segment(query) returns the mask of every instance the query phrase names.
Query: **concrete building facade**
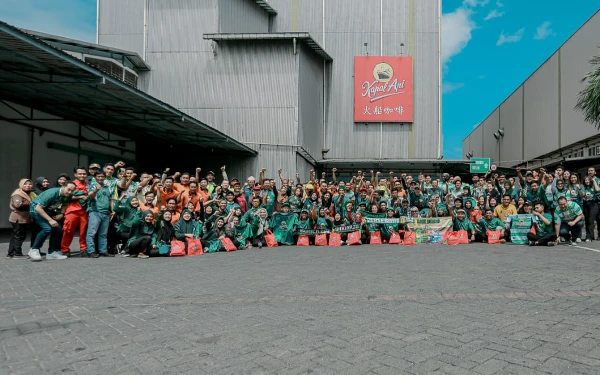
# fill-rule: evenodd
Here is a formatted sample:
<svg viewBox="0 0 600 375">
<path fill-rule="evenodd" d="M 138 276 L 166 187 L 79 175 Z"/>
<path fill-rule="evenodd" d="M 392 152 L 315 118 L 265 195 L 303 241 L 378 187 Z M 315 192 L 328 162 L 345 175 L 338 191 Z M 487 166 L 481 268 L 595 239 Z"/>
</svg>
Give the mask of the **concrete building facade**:
<svg viewBox="0 0 600 375">
<path fill-rule="evenodd" d="M 593 165 L 599 161 L 595 159 L 600 156 L 600 137 L 596 128 L 589 123 L 585 122 L 583 114 L 575 109 L 578 93 L 586 86 L 581 81 L 585 74 L 593 69 L 589 59 L 599 54 L 598 35 L 600 35 L 600 11 L 598 11 L 555 52 L 522 84 L 464 139 L 462 144 L 463 154 L 475 157 L 488 157 L 498 166 L 511 168 L 521 164 L 530 167 L 550 166 L 560 163 L 571 163 L 575 169 L 582 164 Z"/>
</svg>

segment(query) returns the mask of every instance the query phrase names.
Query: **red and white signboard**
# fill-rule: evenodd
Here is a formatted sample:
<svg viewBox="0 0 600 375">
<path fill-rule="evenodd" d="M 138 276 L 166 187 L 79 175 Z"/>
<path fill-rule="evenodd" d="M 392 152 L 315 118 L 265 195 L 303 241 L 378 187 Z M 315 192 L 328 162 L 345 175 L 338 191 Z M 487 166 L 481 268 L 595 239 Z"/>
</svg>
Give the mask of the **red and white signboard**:
<svg viewBox="0 0 600 375">
<path fill-rule="evenodd" d="M 354 61 L 354 122 L 413 122 L 413 62 L 412 57 L 384 56 L 355 56 Z"/>
</svg>

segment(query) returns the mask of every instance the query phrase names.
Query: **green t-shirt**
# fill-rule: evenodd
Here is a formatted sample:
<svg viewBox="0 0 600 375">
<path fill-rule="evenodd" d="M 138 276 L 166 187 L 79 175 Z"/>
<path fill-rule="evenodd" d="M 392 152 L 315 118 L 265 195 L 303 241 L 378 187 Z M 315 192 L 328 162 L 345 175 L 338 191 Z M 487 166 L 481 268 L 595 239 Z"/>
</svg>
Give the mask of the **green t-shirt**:
<svg viewBox="0 0 600 375">
<path fill-rule="evenodd" d="M 89 200 L 88 208 L 88 212 L 96 212 L 106 214 L 110 214 L 110 203 L 114 196 L 114 191 L 111 190 L 110 186 L 105 185 L 99 190 L 98 190 L 94 198 Z M 91 184 L 87 191 L 93 192 L 95 189 L 95 184 Z M 89 189 L 93 186 L 93 189 Z"/>
<path fill-rule="evenodd" d="M 544 213 L 543 216 L 551 223 L 547 225 L 539 218 L 537 218 L 536 227 L 536 231 L 538 236 L 541 237 L 545 236 L 549 234 L 553 233 L 552 222 L 552 218 L 551 214 L 547 213 Z"/>
<path fill-rule="evenodd" d="M 487 218 L 481 218 L 478 223 L 478 228 L 479 232 L 484 233 L 488 231 L 494 231 L 499 227 L 504 227 L 504 225 L 502 221 L 496 217 L 494 217 L 490 220 L 485 219 Z"/>
<path fill-rule="evenodd" d="M 47 189 L 43 192 L 34 199 L 30 207 L 30 212 L 34 214 L 37 204 L 43 207 L 45 212 L 52 216 L 59 214 L 63 205 L 67 203 L 68 199 L 69 198 L 61 196 L 60 191 L 60 187 Z"/>
<path fill-rule="evenodd" d="M 461 230 L 465 230 L 470 233 L 468 234 L 470 235 L 472 230 L 475 228 L 469 219 L 465 217 L 464 221 L 460 221 L 457 217 L 454 221 L 454 230 L 456 231 Z"/>
</svg>

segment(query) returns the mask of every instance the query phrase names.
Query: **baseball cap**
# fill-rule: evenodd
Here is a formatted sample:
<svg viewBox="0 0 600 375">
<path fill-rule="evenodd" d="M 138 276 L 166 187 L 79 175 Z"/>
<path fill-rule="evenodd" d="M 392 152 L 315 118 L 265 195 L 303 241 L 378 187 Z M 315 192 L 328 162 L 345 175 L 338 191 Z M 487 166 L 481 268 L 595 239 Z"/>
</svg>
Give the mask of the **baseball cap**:
<svg viewBox="0 0 600 375">
<path fill-rule="evenodd" d="M 308 184 L 305 186 L 306 190 L 313 190 L 314 188 L 315 187 L 311 184 Z"/>
<path fill-rule="evenodd" d="M 214 176 L 215 175 L 213 171 L 210 171 L 206 174 L 209 175 L 213 175 Z"/>
<path fill-rule="evenodd" d="M 261 189 L 262 188 L 258 185 L 256 185 L 253 187 L 253 191 L 260 191 Z"/>
<path fill-rule="evenodd" d="M 100 165 L 96 163 L 93 163 L 89 165 L 88 169 L 101 169 L 101 166 Z"/>
</svg>

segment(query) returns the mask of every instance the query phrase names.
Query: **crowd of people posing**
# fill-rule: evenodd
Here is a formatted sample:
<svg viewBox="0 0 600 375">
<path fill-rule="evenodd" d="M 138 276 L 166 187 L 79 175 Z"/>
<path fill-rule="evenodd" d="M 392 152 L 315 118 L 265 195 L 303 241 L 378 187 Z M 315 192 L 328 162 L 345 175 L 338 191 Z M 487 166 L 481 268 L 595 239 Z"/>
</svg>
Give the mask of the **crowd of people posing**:
<svg viewBox="0 0 600 375">
<path fill-rule="evenodd" d="M 72 253 L 70 249 L 75 233 L 79 232 L 79 250 L 82 257 L 113 257 L 117 254 L 144 259 L 153 256 L 168 255 L 170 245 L 175 239 L 185 244 L 200 243 L 205 252 L 223 251 L 232 246 L 238 249 L 262 248 L 272 237 L 280 245 L 295 245 L 301 237 L 305 245 L 313 244 L 317 236 L 338 233 L 344 245 L 350 233 L 360 236 L 351 243 L 370 243 L 375 232 L 385 244 L 396 234 L 402 236 L 410 229 L 407 223 L 420 218 L 451 218 L 453 230 L 466 232 L 470 241 L 487 242 L 490 231 L 500 234 L 500 242 L 510 241 L 510 216 L 522 214 L 532 216 L 534 229 L 526 235 L 531 246 L 580 242 L 585 224 L 585 241 L 595 240 L 595 223 L 599 221 L 600 181 L 591 167 L 581 182 L 577 174 L 557 167 L 552 174 L 542 168 L 524 172 L 518 167 L 513 177 L 498 172 L 472 176 L 470 183 L 445 173 L 438 179 L 420 173 L 417 177 L 401 174 L 357 171 L 350 179 L 340 180 L 335 167 L 328 176 L 324 171 L 319 179 L 313 170 L 305 183 L 299 175 L 286 179 L 280 169 L 278 179 L 265 178 L 266 169 L 261 169 L 258 181 L 252 176 L 243 181 L 228 178 L 225 166 L 221 168 L 222 181 L 218 185 L 212 170 L 202 177 L 200 167 L 193 173 L 171 173 L 169 168 L 157 174 L 141 173 L 139 179 L 134 169 L 118 162 L 103 165 L 76 166 L 73 175 L 60 174 L 55 182 L 40 176 L 36 180 L 22 179 L 10 199 L 12 235 L 8 251 L 9 258 L 25 258 L 22 249 L 28 231 L 32 236 L 28 258 L 33 261 L 45 259 L 67 259 Z M 49 237 L 48 255 L 40 251 Z"/>
</svg>

